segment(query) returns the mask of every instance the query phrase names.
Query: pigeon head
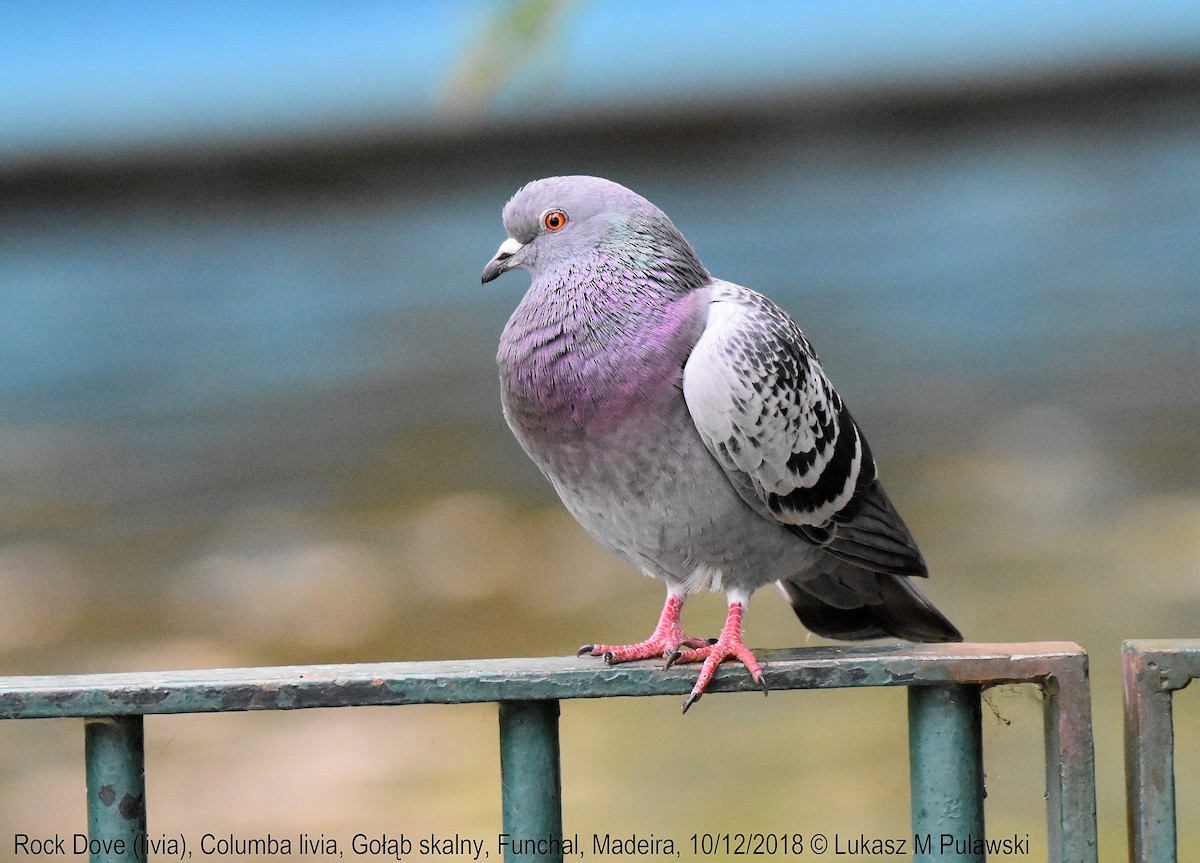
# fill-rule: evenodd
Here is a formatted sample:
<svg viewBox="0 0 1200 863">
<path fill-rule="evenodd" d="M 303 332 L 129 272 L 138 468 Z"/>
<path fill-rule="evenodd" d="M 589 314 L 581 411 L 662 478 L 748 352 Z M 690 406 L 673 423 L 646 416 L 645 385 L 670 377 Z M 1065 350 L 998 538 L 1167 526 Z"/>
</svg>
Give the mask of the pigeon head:
<svg viewBox="0 0 1200 863">
<path fill-rule="evenodd" d="M 564 176 L 536 180 L 522 187 L 505 206 L 502 219 L 508 236 L 481 275 L 484 284 L 513 268 L 526 269 L 536 281 L 541 275 L 600 252 L 622 260 L 630 266 L 673 281 L 687 281 L 690 288 L 706 282 L 710 278 L 692 248 L 661 209 L 625 187 L 605 179 L 587 176 Z"/>
</svg>

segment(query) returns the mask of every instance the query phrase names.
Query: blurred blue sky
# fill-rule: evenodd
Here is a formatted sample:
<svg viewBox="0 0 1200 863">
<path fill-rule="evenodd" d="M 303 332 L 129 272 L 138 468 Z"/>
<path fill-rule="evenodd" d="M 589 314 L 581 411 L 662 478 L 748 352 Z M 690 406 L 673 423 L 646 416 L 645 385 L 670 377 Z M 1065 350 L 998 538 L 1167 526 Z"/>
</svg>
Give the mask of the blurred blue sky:
<svg viewBox="0 0 1200 863">
<path fill-rule="evenodd" d="M 3 0 L 0 4 L 0 160 L 65 151 L 274 135 L 377 123 L 426 123 L 437 120 L 452 76 L 507 4 L 469 0 L 409 2 L 291 0 L 287 2 L 110 0 L 106 2 Z M 1200 55 L 1200 4 L 1192 0 L 1008 0 L 1002 4 L 957 0 L 762 0 L 748 8 L 722 2 L 579 1 L 571 3 L 558 31 L 499 94 L 491 110 L 504 114 L 559 107 L 600 107 L 683 97 L 703 98 L 777 86 L 834 86 L 897 79 L 943 79 Z"/>
</svg>

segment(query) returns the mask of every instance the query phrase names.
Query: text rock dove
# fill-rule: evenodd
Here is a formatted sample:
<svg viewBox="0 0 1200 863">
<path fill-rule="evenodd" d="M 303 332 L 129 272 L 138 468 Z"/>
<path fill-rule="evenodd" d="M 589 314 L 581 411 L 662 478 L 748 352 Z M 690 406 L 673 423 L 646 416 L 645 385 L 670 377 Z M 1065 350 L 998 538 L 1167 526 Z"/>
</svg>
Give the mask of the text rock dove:
<svg viewBox="0 0 1200 863">
<path fill-rule="evenodd" d="M 507 238 L 482 273 L 485 284 L 511 268 L 529 270 L 533 282 L 502 332 L 498 355 L 504 414 L 518 441 L 552 483 L 569 511 L 598 541 L 667 585 L 667 602 L 651 638 L 635 645 L 588 645 L 581 650 L 613 663 L 662 656 L 670 663 L 704 661 L 684 711 L 703 694 L 719 662 L 736 657 L 763 686 L 760 664 L 742 642 L 741 615 L 754 589 L 776 581 L 806 628 L 823 636 L 847 640 L 894 636 L 920 642 L 959 641 L 962 635 L 913 585 L 911 578 L 928 576 L 923 556 L 881 486 L 871 450 L 798 326 L 775 303 L 752 290 L 712 277 L 674 224 L 655 205 L 616 183 L 595 177 L 571 176 L 537 180 L 521 188 L 503 208 Z M 680 611 L 687 595 L 704 589 L 727 593 L 729 616 L 716 642 L 687 636 L 680 627 Z"/>
</svg>

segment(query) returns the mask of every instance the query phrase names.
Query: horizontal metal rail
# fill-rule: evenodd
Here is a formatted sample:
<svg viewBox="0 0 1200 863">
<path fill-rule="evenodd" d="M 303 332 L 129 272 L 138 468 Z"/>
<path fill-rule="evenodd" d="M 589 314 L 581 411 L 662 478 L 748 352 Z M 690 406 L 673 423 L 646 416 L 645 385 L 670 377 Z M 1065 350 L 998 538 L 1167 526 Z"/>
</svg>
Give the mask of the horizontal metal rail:
<svg viewBox="0 0 1200 863">
<path fill-rule="evenodd" d="M 1135 863 L 1174 863 L 1177 859 L 1177 837 L 1174 762 L 1173 695 L 1200 675 L 1200 641 L 1162 640 L 1132 640 L 1122 645 L 1124 688 L 1125 749 L 1128 826 L 1130 858 Z"/>
<path fill-rule="evenodd" d="M 498 702 L 504 827 L 512 837 L 543 837 L 543 852 L 506 859 L 562 860 L 562 830 L 558 716 L 560 699 L 687 694 L 694 683 L 695 670 L 651 661 L 607 666 L 590 657 L 392 663 L 0 678 L 0 719 L 84 717 L 89 825 L 94 860 L 145 860 L 146 807 L 143 768 L 143 715 L 362 706 Z M 908 686 L 913 835 L 962 837 L 963 846 L 919 848 L 915 860 L 984 860 L 983 851 L 965 840 L 983 838 L 983 775 L 979 701 L 981 689 L 999 684 L 1034 683 L 1043 690 L 1048 822 L 1051 860 L 1067 863 L 1095 863 L 1097 858 L 1091 705 L 1086 653 L 1072 643 L 825 647 L 758 651 L 767 685 L 772 690 Z M 709 693 L 757 691 L 758 687 L 740 667 L 722 667 L 709 686 Z"/>
</svg>

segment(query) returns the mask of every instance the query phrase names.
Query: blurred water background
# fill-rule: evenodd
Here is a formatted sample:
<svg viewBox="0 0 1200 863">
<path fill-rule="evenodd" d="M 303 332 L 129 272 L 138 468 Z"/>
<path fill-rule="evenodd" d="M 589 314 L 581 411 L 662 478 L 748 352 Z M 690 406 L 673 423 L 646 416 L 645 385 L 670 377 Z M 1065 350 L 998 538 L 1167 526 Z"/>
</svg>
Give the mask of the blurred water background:
<svg viewBox="0 0 1200 863">
<path fill-rule="evenodd" d="M 931 562 L 930 595 L 972 641 L 1076 640 L 1092 653 L 1103 860 L 1124 860 L 1118 649 L 1121 638 L 1197 636 L 1200 577 L 1200 8 L 1184 3 L 829 3 L 765 3 L 739 15 L 716 4 L 549 3 L 279 4 L 15 4 L 3 8 L 0 125 L 0 666 L 5 674 L 555 654 L 589 641 L 642 639 L 656 620 L 662 588 L 602 551 L 568 518 L 501 420 L 493 359 L 499 331 L 528 281 L 518 274 L 481 288 L 478 274 L 503 237 L 499 208 L 524 181 L 557 173 L 596 173 L 629 185 L 667 210 L 715 274 L 769 293 L 799 320 L 870 438 L 889 489 Z M 566 831 L 676 836 L 717 829 L 903 835 L 908 826 L 904 693 L 864 692 L 712 697 L 682 720 L 669 698 L 563 705 Z M 495 835 L 500 828 L 494 706 L 152 719 L 147 722 L 150 831 L 247 835 L 403 831 Z M 0 725 L 0 834 L 83 830 L 82 735 L 77 722 Z M 993 689 L 986 717 L 989 834 L 1032 834 L 1035 856 L 1045 855 L 1040 708 L 1033 690 Z M 1179 708 L 1182 852 L 1200 850 L 1200 714 Z M 748 612 L 748 643 L 770 648 L 811 642 L 774 591 L 762 591 Z M 689 629 L 718 630 L 724 599 L 704 596 L 688 605 Z"/>
</svg>

